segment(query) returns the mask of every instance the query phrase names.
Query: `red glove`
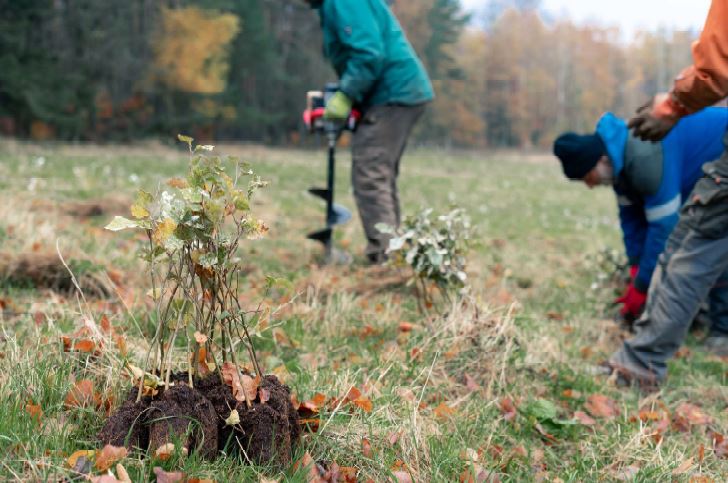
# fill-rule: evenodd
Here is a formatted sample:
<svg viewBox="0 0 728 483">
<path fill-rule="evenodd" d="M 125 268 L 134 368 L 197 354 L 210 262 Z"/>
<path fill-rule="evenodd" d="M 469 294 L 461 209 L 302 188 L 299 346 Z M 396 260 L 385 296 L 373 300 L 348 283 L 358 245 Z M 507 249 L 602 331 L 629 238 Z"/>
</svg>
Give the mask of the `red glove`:
<svg viewBox="0 0 728 483">
<path fill-rule="evenodd" d="M 621 315 L 635 318 L 635 319 L 639 317 L 644 307 L 647 298 L 647 294 L 640 291 L 634 286 L 633 282 L 630 282 L 625 295 L 615 300 L 615 303 L 620 303 L 624 304 L 620 312 Z"/>
<path fill-rule="evenodd" d="M 631 265 L 629 271 L 630 279 L 630 283 L 634 282 L 639 270 L 639 265 L 634 264 L 636 265 Z"/>
</svg>

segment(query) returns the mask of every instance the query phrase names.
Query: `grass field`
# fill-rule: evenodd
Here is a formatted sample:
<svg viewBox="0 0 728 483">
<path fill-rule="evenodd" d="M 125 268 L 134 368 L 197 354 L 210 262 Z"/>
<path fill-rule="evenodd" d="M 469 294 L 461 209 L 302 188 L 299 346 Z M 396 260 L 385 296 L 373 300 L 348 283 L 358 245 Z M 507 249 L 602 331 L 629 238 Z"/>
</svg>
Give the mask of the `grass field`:
<svg viewBox="0 0 728 483">
<path fill-rule="evenodd" d="M 356 218 L 337 232 L 337 243 L 357 256 L 349 268 L 318 267 L 319 247 L 305 240 L 306 232 L 322 227 L 322 204 L 304 193 L 308 187 L 324 181 L 324 153 L 221 145 L 218 152 L 243 156 L 270 185 L 258 195 L 253 211 L 270 226 L 269 235 L 244 247 L 249 274 L 243 301 L 253 309 L 261 303 L 267 315 L 255 331 L 264 366 L 286 382 L 301 402 L 319 393 L 336 399 L 355 386 L 373 403 L 371 411 L 339 406 L 321 408 L 319 432 L 305 435 L 293 459 L 307 452 L 318 462 L 356 468 L 359 480 L 470 481 L 727 481 L 728 450 L 719 435 L 728 435 L 728 364 L 703 352 L 695 334 L 670 366 L 670 378 L 659 393 L 646 395 L 634 389 L 620 389 L 592 369 L 618 346 L 624 335 L 611 320 L 609 305 L 615 288 L 605 254 L 621 250 L 613 193 L 565 182 L 555 162 L 546 156 L 412 151 L 404 158 L 401 187 L 405 214 L 426 206 L 444 211 L 453 200 L 468 211 L 481 236 L 469 263 L 470 303 L 452 307 L 442 316 L 419 315 L 414 295 L 396 271 L 362 266 L 363 237 Z M 141 335 L 150 331 L 145 294 L 149 289 L 133 235 L 111 233 L 101 229 L 140 187 L 152 191 L 165 179 L 185 173 L 187 158 L 183 150 L 155 145 L 126 147 L 27 145 L 0 140 L 0 257 L 61 252 L 70 266 L 102 276 L 106 271 L 119 287 L 107 300 L 83 299 L 0 280 L 0 480 L 53 481 L 75 477 L 66 460 L 74 451 L 98 448 L 95 438 L 106 416 L 104 401 L 114 407 L 131 386 L 123 367 L 126 359 L 140 366 L 147 349 Z M 160 462 L 135 453 L 121 461 L 134 481 L 154 480 L 153 466 L 184 472 L 188 477 L 221 481 L 309 481 L 305 471 L 251 467 L 230 456 L 209 463 L 193 456 Z M 64 350 L 61 336 L 73 333 L 87 316 L 97 321 L 105 314 L 126 342 L 127 356 L 111 342 L 97 355 Z M 102 406 L 65 404 L 70 389 L 81 379 L 91 380 Z M 349 186 L 348 154 L 340 154 L 337 200 L 354 209 Z M 101 199 L 109 208 L 101 217 L 77 217 L 69 206 Z M 266 294 L 260 289 L 267 275 L 290 279 L 291 287 Z"/>
</svg>

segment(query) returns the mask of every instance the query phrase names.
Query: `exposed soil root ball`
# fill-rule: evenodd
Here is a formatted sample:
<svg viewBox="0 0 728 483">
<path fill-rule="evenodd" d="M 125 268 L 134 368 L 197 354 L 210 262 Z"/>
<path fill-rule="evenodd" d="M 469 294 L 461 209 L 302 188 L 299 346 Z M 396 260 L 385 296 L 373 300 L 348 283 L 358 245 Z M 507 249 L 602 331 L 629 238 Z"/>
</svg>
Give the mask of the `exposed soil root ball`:
<svg viewBox="0 0 728 483">
<path fill-rule="evenodd" d="M 76 289 L 67 268 L 63 264 L 56 253 L 42 253 L 12 254 L 2 253 L 0 257 L 0 279 L 4 280 L 13 285 L 22 286 L 31 286 L 38 289 L 48 289 L 65 294 L 73 293 Z M 97 298 L 107 298 L 114 292 L 111 284 L 91 262 L 85 261 L 69 261 L 69 266 L 76 277 L 80 287 L 86 296 Z"/>
<path fill-rule="evenodd" d="M 127 399 L 110 417 L 106 422 L 98 436 L 102 444 L 109 444 L 119 447 L 125 447 L 130 450 L 137 448 L 146 449 L 149 445 L 149 430 L 147 421 L 149 409 L 152 401 L 150 397 L 145 397 L 140 401 L 136 403 L 137 389 L 132 389 Z"/>
<path fill-rule="evenodd" d="M 230 387 L 224 384 L 218 375 L 211 375 L 195 383 L 194 390 L 185 384 L 180 374 L 172 378 L 176 381 L 172 388 L 157 395 L 153 401 L 149 397 L 136 404 L 136 389 L 132 390 L 127 400 L 109 419 L 99 435 L 101 443 L 119 446 L 147 448 L 153 452 L 167 444 L 183 445 L 189 453 L 196 452 L 206 458 L 213 458 L 220 450 L 230 454 L 239 454 L 244 450 L 244 459 L 261 464 L 287 465 L 291 463 L 292 451 L 300 436 L 298 416 L 290 400 L 290 389 L 280 383 L 275 376 L 266 376 L 261 380 L 258 395 L 249 408 L 245 402 L 236 400 Z M 233 410 L 238 411 L 239 423 L 227 424 Z"/>
<path fill-rule="evenodd" d="M 215 410 L 210 401 L 199 392 L 183 384 L 178 384 L 164 392 L 160 398 L 152 403 L 149 413 L 149 450 L 156 450 L 170 443 L 181 446 L 191 452 L 195 452 L 203 457 L 211 459 L 218 453 L 218 425 Z"/>
</svg>

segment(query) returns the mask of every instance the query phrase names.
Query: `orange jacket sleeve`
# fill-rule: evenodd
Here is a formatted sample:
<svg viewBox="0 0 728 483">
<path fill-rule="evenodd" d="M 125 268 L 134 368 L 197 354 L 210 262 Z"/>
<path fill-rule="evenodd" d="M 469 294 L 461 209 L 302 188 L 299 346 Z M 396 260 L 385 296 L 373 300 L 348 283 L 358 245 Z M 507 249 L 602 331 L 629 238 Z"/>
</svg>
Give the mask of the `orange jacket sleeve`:
<svg viewBox="0 0 728 483">
<path fill-rule="evenodd" d="M 675 81 L 672 94 L 675 100 L 690 112 L 695 112 L 728 97 L 728 0 L 712 0 L 711 7 L 702 33 L 698 41 L 693 44 L 693 54 L 694 64 L 682 71 Z"/>
</svg>

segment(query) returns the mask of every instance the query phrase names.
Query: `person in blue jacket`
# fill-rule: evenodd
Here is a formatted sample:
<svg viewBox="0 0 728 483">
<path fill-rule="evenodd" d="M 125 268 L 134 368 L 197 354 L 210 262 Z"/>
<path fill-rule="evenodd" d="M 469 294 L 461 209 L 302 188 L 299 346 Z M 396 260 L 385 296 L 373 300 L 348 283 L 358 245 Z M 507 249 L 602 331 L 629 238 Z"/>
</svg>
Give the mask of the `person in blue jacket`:
<svg viewBox="0 0 728 483">
<path fill-rule="evenodd" d="M 385 0 L 306 0 L 309 5 L 318 10 L 323 31 L 324 53 L 339 77 L 339 90 L 326 104 L 324 117 L 331 119 L 346 119 L 354 106 L 363 116 L 354 134 L 352 142 L 352 184 L 355 198 L 367 240 L 366 255 L 370 263 L 384 262 L 390 236 L 381 232 L 375 226 L 381 223 L 397 228 L 401 218 L 397 183 L 401 158 L 413 126 L 422 115 L 426 104 L 435 98 L 429 77 Z"/>
<path fill-rule="evenodd" d="M 644 306 L 653 273 L 669 238 L 678 221 L 681 207 L 702 175 L 702 164 L 719 158 L 725 148 L 722 141 L 728 126 L 728 109 L 715 107 L 684 118 L 661 143 L 648 143 L 629 135 L 626 122 L 610 113 L 606 113 L 598 122 L 595 133 L 584 135 L 566 133 L 557 138 L 554 144 L 554 153 L 561 161 L 564 173 L 570 179 L 583 181 L 591 188 L 597 185 L 612 185 L 618 201 L 620 222 L 626 251 L 630 266 L 630 282 L 624 296 L 616 300 L 623 305 L 620 313 L 628 320 L 632 321 L 638 318 Z M 728 277 L 723 276 L 710 296 L 710 315 L 715 329 L 728 333 Z"/>
</svg>

